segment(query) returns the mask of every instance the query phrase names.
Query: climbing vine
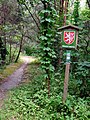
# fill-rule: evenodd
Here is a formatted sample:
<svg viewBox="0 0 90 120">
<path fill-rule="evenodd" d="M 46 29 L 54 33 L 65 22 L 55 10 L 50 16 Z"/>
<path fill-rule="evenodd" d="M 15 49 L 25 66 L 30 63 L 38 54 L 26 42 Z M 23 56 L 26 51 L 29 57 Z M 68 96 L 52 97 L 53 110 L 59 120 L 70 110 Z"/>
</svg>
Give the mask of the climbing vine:
<svg viewBox="0 0 90 120">
<path fill-rule="evenodd" d="M 47 82 L 48 89 L 48 93 L 50 96 L 50 80 L 51 80 L 53 75 L 54 69 L 53 62 L 52 64 L 53 58 L 54 60 L 56 56 L 55 54 L 54 47 L 54 43 L 55 29 L 54 31 L 55 21 L 56 12 L 55 10 L 50 3 L 51 3 L 50 0 L 46 0 L 42 1 L 44 8 L 45 9 L 40 12 L 41 23 L 40 42 L 40 49 L 41 63 L 42 67 L 45 72 L 44 76 Z"/>
<path fill-rule="evenodd" d="M 79 19 L 79 4 L 80 4 L 79 0 L 75 0 L 77 1 L 74 3 L 74 11 L 73 11 L 74 23 L 76 25 L 78 25 Z"/>
</svg>

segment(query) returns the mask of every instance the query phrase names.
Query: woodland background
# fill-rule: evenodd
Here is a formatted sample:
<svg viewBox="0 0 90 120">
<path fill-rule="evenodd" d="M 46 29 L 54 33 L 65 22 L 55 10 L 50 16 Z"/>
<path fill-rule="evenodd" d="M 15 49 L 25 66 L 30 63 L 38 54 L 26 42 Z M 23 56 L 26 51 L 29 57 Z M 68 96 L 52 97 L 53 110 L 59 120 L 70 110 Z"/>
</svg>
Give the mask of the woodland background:
<svg viewBox="0 0 90 120">
<path fill-rule="evenodd" d="M 90 89 L 90 1 L 88 0 L 82 1 L 84 0 L 6 0 L 0 0 L 0 70 L 4 69 L 8 65 L 15 62 L 18 62 L 20 54 L 21 55 L 35 56 L 38 59 L 33 67 L 31 64 L 28 69 L 30 73 L 29 74 L 37 75 L 40 78 L 34 79 L 37 81 L 29 82 L 27 88 L 25 85 L 19 89 L 17 93 L 19 94 L 19 90 L 21 90 L 21 95 L 19 99 L 24 100 L 23 96 L 23 89 L 27 91 L 24 95 L 25 95 L 27 103 L 25 106 L 24 103 L 20 104 L 17 102 L 17 106 L 15 108 L 15 103 L 13 110 L 17 108 L 19 112 L 18 118 L 23 120 L 27 120 L 29 114 L 31 116 L 30 120 L 34 118 L 37 120 L 41 119 L 50 120 L 87 120 L 90 118 L 90 114 L 88 110 L 89 109 Z M 68 100 L 64 106 L 61 99 L 63 91 L 63 84 L 65 68 L 65 62 L 66 50 L 62 48 L 61 41 L 61 32 L 58 30 L 61 26 L 71 24 L 73 24 L 83 29 L 79 31 L 79 40 L 78 45 L 76 50 L 72 50 L 71 55 L 70 81 L 69 84 L 69 95 Z M 26 95 L 32 100 L 32 103 L 28 103 Z M 23 108 L 18 109 L 19 104 L 20 105 L 24 106 L 25 110 L 20 110 Z M 29 112 L 29 107 L 31 107 L 31 110 L 35 112 L 32 116 L 30 111 Z M 13 95 L 16 96 L 13 101 L 18 101 L 17 95 Z M 36 111 L 35 106 L 39 109 L 40 113 Z M 33 90 L 32 86 L 39 89 Z M 32 91 L 32 93 L 30 93 L 31 97 L 27 95 Z M 40 69 L 38 72 L 38 67 Z M 29 79 L 31 79 L 30 77 L 29 75 Z M 76 108 L 74 108 L 76 104 Z M 86 111 L 88 111 L 87 113 L 86 115 Z M 49 96 L 50 98 L 46 97 Z M 48 87 L 48 92 L 47 90 Z"/>
</svg>

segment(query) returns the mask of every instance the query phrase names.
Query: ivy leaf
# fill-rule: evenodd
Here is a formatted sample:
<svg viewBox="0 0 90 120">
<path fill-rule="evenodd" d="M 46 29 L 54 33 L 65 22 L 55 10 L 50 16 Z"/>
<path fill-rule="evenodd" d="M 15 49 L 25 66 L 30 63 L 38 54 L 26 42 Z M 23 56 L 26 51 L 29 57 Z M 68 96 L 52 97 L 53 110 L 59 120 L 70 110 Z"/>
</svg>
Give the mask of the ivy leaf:
<svg viewBox="0 0 90 120">
<path fill-rule="evenodd" d="M 52 19 L 48 18 L 44 19 L 48 22 L 54 22 Z"/>
<path fill-rule="evenodd" d="M 43 36 L 40 36 L 40 39 L 43 40 L 47 40 L 47 37 Z"/>
<path fill-rule="evenodd" d="M 53 35 L 51 34 L 46 34 L 47 37 L 51 37 Z"/>
<path fill-rule="evenodd" d="M 50 10 L 42 10 L 41 13 L 50 13 Z"/>
<path fill-rule="evenodd" d="M 44 47 L 46 48 L 43 48 L 43 50 L 48 51 L 52 50 L 48 47 Z"/>
<path fill-rule="evenodd" d="M 25 2 L 25 0 L 17 0 L 20 4 L 24 4 Z"/>
</svg>

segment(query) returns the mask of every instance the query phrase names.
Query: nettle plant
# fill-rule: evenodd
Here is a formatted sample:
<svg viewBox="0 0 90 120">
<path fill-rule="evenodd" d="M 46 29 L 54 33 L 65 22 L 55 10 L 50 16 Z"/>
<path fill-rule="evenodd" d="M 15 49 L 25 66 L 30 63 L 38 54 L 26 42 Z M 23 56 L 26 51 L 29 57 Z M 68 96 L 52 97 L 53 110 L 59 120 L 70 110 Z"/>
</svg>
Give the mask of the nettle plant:
<svg viewBox="0 0 90 120">
<path fill-rule="evenodd" d="M 42 68 L 44 71 L 44 75 L 46 82 L 47 80 L 48 88 L 48 94 L 50 94 L 50 81 L 52 78 L 54 74 L 54 67 L 52 63 L 53 63 L 52 60 L 56 58 L 56 56 L 54 48 L 54 41 L 55 43 L 54 37 L 56 32 L 55 31 L 55 18 L 57 14 L 56 15 L 56 11 L 53 7 L 50 1 L 51 0 L 46 0 L 42 1 L 44 8 L 45 9 L 41 11 L 39 15 L 40 15 L 41 21 L 41 25 L 40 40 L 40 50 L 41 64 Z"/>
</svg>

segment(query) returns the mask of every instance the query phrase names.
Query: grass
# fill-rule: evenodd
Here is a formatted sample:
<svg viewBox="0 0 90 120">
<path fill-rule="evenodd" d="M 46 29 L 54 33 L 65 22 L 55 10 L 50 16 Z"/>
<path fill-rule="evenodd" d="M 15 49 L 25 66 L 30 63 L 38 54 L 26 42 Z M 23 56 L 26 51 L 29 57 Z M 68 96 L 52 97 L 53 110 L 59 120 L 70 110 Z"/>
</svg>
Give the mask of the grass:
<svg viewBox="0 0 90 120">
<path fill-rule="evenodd" d="M 11 63 L 10 65 L 6 66 L 3 67 L 5 68 L 0 69 L 0 81 L 1 81 L 10 75 L 17 69 L 21 66 L 23 62 L 19 61 L 18 63 Z"/>
</svg>

